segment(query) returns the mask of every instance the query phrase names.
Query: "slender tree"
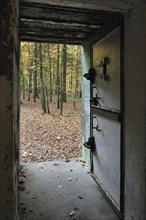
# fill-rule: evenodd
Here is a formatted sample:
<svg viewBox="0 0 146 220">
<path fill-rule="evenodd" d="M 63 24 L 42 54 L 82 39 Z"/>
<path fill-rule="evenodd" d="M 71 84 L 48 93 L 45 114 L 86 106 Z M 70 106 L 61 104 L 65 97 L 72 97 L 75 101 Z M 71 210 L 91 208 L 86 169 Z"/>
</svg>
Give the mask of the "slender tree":
<svg viewBox="0 0 146 220">
<path fill-rule="evenodd" d="M 45 89 L 43 75 L 43 65 L 42 50 L 42 45 L 40 42 L 39 46 L 39 50 L 40 60 L 40 77 L 41 91 L 41 97 L 42 109 L 45 114 L 46 112 L 46 102 L 45 93 Z"/>
<path fill-rule="evenodd" d="M 47 113 L 50 114 L 51 112 L 50 113 L 49 102 L 49 98 L 47 86 L 45 86 L 46 97 L 46 101 Z"/>
<path fill-rule="evenodd" d="M 59 110 L 60 106 L 60 99 L 59 101 L 60 95 L 60 83 L 59 70 L 59 43 L 57 46 L 57 107 Z"/>
<path fill-rule="evenodd" d="M 32 68 L 33 64 L 33 57 L 31 55 L 31 45 L 32 44 L 28 43 L 28 55 L 30 62 L 29 61 L 30 65 L 28 71 L 29 72 L 28 87 L 28 101 L 30 101 L 31 96 L 30 96 L 32 92 L 32 76 L 33 72 Z"/>
<path fill-rule="evenodd" d="M 78 94 L 79 80 L 79 67 L 80 69 L 79 64 L 79 47 L 78 45 L 77 51 L 76 64 L 76 69 L 75 82 L 75 86 L 74 99 L 76 99 Z"/>
<path fill-rule="evenodd" d="M 37 43 L 34 43 L 34 74 L 33 75 L 34 79 L 33 77 L 34 81 L 34 95 L 33 99 L 34 97 L 34 102 L 36 102 L 36 99 L 39 98 L 38 89 L 38 64 L 37 60 L 38 58 Z"/>
<path fill-rule="evenodd" d="M 63 102 L 67 102 L 66 89 L 66 61 L 67 55 L 66 51 L 67 49 L 66 44 L 63 44 L 62 53 L 62 100 Z"/>
<path fill-rule="evenodd" d="M 29 70 L 29 74 L 28 87 L 28 101 L 30 101 L 31 96 L 30 96 L 32 92 L 32 70 Z"/>
<path fill-rule="evenodd" d="M 48 44 L 48 59 L 49 69 L 49 73 L 50 85 L 50 89 L 49 87 L 50 93 L 50 102 L 52 102 L 52 95 L 53 91 L 51 90 L 53 90 L 52 85 L 52 65 L 50 53 L 50 44 Z"/>
<path fill-rule="evenodd" d="M 23 61 L 23 57 L 21 55 L 21 72 L 22 86 L 23 96 L 23 100 L 25 100 L 25 82 L 24 69 Z"/>
</svg>

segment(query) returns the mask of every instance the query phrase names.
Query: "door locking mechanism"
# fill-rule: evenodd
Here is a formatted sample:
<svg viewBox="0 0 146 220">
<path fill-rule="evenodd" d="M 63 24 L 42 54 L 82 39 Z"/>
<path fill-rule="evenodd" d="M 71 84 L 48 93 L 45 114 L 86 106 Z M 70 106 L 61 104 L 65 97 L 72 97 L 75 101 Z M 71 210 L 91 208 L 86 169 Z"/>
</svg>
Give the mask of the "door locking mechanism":
<svg viewBox="0 0 146 220">
<path fill-rule="evenodd" d="M 100 130 L 98 123 L 97 126 L 93 126 L 92 128 L 98 130 L 96 131 L 101 132 L 101 128 Z M 95 116 L 93 116 L 92 119 L 92 123 L 93 125 L 93 120 L 96 119 L 97 121 L 97 117 Z"/>
<path fill-rule="evenodd" d="M 84 143 L 84 146 L 89 149 L 93 152 L 94 152 L 96 148 L 94 136 L 90 137 L 89 137 L 88 141 Z"/>
<path fill-rule="evenodd" d="M 94 68 L 90 68 L 92 69 L 89 69 L 89 72 L 84 74 L 83 76 L 88 80 L 90 80 L 92 84 L 94 84 L 96 75 L 96 72 Z"/>
<path fill-rule="evenodd" d="M 92 105 L 99 106 L 100 105 L 99 100 L 101 100 L 101 98 L 99 97 L 97 97 L 97 93 L 96 92 L 96 96 L 91 99 L 90 101 Z"/>
<path fill-rule="evenodd" d="M 109 57 L 104 57 L 103 60 L 102 60 L 100 65 L 99 66 L 99 67 L 103 67 L 103 75 L 101 75 L 101 79 L 102 77 L 104 81 L 108 81 L 109 80 L 109 76 L 107 74 L 107 66 L 110 62 L 110 61 Z"/>
<path fill-rule="evenodd" d="M 96 130 L 101 132 L 101 129 L 99 129 L 99 125 L 95 126 L 97 127 L 93 127 L 93 129 L 97 129 Z"/>
</svg>

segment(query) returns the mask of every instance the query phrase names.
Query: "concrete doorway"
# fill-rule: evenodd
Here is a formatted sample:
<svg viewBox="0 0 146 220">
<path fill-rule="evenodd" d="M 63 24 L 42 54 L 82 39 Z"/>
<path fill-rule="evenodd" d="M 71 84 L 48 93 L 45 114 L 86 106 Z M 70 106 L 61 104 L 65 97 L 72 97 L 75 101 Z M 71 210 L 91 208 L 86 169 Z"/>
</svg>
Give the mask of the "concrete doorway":
<svg viewBox="0 0 146 220">
<path fill-rule="evenodd" d="M 97 36 L 101 37 L 117 26 L 121 21 L 122 15 L 118 13 L 111 13 L 103 11 L 90 10 L 65 7 L 61 7 L 49 5 L 43 5 L 39 3 L 33 4 L 24 1 L 21 5 L 20 22 L 20 32 L 21 40 L 25 40 L 41 42 L 57 42 L 83 44 L 88 40 L 92 33 L 96 34 L 94 36 L 89 44 L 89 51 L 90 49 L 90 45 L 97 40 Z M 90 83 L 83 80 L 83 100 L 82 98 L 83 106 L 83 142 L 86 141 L 90 134 L 90 107 L 89 103 L 90 95 Z M 93 219 L 96 219 L 96 215 L 100 219 L 116 219 L 118 218 L 111 206 L 111 212 L 113 216 L 109 218 L 108 214 L 103 217 L 102 215 L 98 215 L 99 210 L 95 208 L 95 213 Z M 83 73 L 90 68 L 90 57 L 87 62 L 87 55 L 84 49 L 83 56 Z M 83 149 L 83 155 L 87 162 L 90 168 L 90 151 L 86 149 Z M 84 178 L 87 178 L 87 183 L 89 175 L 88 176 L 86 170 L 86 177 L 81 175 L 82 171 L 82 167 L 78 168 L 78 173 L 77 175 L 81 177 L 81 182 L 84 182 Z M 97 191 L 97 198 L 95 192 L 95 201 L 100 200 L 101 196 L 98 188 Z M 84 215 L 81 207 L 82 211 L 78 217 L 82 219 Z M 93 203 L 87 198 L 90 209 L 94 208 L 89 204 Z M 90 219 L 90 212 L 88 217 L 86 213 L 86 219 Z M 65 181 L 66 179 L 63 172 L 62 177 Z M 64 211 L 67 215 L 63 218 L 69 218 L 66 211 Z M 58 26 L 57 26 L 59 22 L 61 28 L 60 30 Z M 64 163 L 63 170 L 67 169 L 66 168 Z M 71 195 L 70 202 L 74 198 Z M 65 196 L 64 201 L 69 200 Z M 28 217 L 31 211 L 27 212 Z M 66 186 L 65 182 L 62 182 L 64 186 Z M 48 205 L 52 201 L 48 200 Z M 92 186 L 93 180 L 90 180 Z M 103 202 L 104 200 L 104 196 L 102 196 Z M 105 207 L 103 210 L 107 208 L 105 203 Z M 23 214 L 23 206 L 21 210 Z M 67 26 L 68 22 L 71 25 Z M 76 186 L 77 182 L 73 185 Z M 46 10 L 43 10 L 44 6 Z M 70 164 L 70 166 L 76 166 Z M 57 173 L 54 174 L 56 177 Z M 34 10 L 34 13 L 31 12 Z"/>
<path fill-rule="evenodd" d="M 45 220 L 49 219 L 54 220 L 63 219 L 92 220 L 98 219 L 100 220 L 105 219 L 110 220 L 118 220 L 119 218 L 112 206 L 108 202 L 93 179 L 91 178 L 89 170 L 90 170 L 90 165 L 85 169 L 85 164 L 83 159 L 79 159 L 77 158 L 66 163 L 65 161 L 56 161 L 40 163 L 26 164 L 21 166 L 19 181 L 20 182 L 19 189 L 19 207 L 20 219 L 31 220 L 38 220 L 40 219 Z M 90 159 L 87 154 L 86 157 L 90 164 Z M 88 102 L 85 103 L 89 109 L 89 99 Z M 85 130 L 84 128 L 83 135 L 84 135 Z M 84 151 L 84 156 L 86 154 Z M 86 131 L 87 134 L 87 128 Z"/>
<path fill-rule="evenodd" d="M 76 8 L 96 10 L 113 13 L 124 13 L 124 48 L 123 52 L 124 56 L 124 67 L 123 71 L 124 79 L 124 99 L 122 100 L 124 107 L 124 128 L 123 126 L 124 134 L 122 138 L 123 156 L 123 163 L 121 169 L 123 175 L 122 188 L 122 209 L 121 211 L 123 220 L 138 219 L 145 219 L 145 132 L 145 117 L 146 113 L 145 104 L 145 33 L 145 0 L 127 0 L 123 1 L 119 0 L 111 1 L 92 1 L 86 0 L 84 4 L 79 0 L 72 1 L 64 0 L 63 2 L 59 0 L 52 1 L 42 0 L 43 6 L 42 13 L 47 3 L 53 4 L 59 6 L 74 8 L 74 3 Z M 9 220 L 18 219 L 18 193 L 17 189 L 18 165 L 19 133 L 19 105 L 18 101 L 19 93 L 19 33 L 19 0 L 9 0 L 7 1 L 1 1 L 1 22 L 0 27 L 1 33 L 0 52 L 0 86 L 1 90 L 0 99 L 1 104 L 0 113 L 0 147 L 0 155 L 1 161 L 0 165 L 1 171 L 0 180 L 1 184 L 0 191 L 0 218 Z M 105 26 L 103 25 L 101 29 L 93 33 L 91 28 L 88 33 L 92 33 L 92 36 L 79 34 L 76 42 L 84 45 L 85 58 L 84 60 L 86 73 L 90 66 L 90 45 L 97 40 L 97 36 L 101 36 L 104 30 L 108 32 L 108 27 L 113 28 L 112 24 L 117 22 Z M 20 6 L 20 16 L 23 3 L 27 6 L 34 4 L 38 4 L 39 1 L 29 0 L 31 1 L 22 0 Z M 30 38 L 36 36 L 35 31 L 31 28 L 27 31 L 28 26 L 23 27 Z M 42 37 L 36 38 L 38 41 L 43 38 L 37 26 L 37 35 Z M 25 8 L 25 12 L 30 12 L 27 14 L 35 14 L 33 10 L 29 10 Z M 54 38 L 58 41 L 67 39 L 64 37 Z M 85 105 L 86 114 L 86 118 L 88 118 L 88 109 Z M 66 37 L 70 42 L 75 38 Z M 72 16 L 77 18 L 75 22 L 78 22 L 78 16 Z M 28 17 L 26 14 L 25 21 L 27 22 Z M 88 125 L 85 119 L 84 126 Z M 47 34 L 43 39 L 49 38 Z M 67 26 L 70 26 L 70 21 L 68 21 Z M 84 97 L 88 100 L 88 95 Z M 53 17 L 54 22 L 57 18 Z M 136 97 L 138 93 L 140 98 Z M 83 28 L 86 33 L 87 29 Z M 46 21 L 46 16 L 43 17 Z"/>
</svg>

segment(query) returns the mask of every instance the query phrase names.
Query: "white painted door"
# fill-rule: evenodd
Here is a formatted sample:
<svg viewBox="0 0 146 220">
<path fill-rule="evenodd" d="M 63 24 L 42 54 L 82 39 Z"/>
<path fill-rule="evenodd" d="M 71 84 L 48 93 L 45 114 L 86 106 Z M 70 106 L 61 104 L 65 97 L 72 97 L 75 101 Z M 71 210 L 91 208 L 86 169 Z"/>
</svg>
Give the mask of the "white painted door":
<svg viewBox="0 0 146 220">
<path fill-rule="evenodd" d="M 92 46 L 92 65 L 96 72 L 95 82 L 91 85 L 91 136 L 94 136 L 95 142 L 95 148 L 92 154 L 92 172 L 97 181 L 100 185 L 108 197 L 116 207 L 120 211 L 120 183 L 121 179 L 120 168 L 121 160 L 120 162 L 121 142 L 121 124 L 120 120 L 121 110 L 121 84 L 120 80 L 121 76 L 120 57 L 120 28 L 118 28 L 97 42 Z M 97 100 L 97 102 L 93 101 Z"/>
</svg>

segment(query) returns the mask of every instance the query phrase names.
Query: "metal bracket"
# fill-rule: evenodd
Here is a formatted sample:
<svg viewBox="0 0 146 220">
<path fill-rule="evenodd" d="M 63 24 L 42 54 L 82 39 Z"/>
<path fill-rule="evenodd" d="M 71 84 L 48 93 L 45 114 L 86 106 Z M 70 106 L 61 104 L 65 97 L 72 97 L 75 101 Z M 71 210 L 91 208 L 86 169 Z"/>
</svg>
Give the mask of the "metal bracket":
<svg viewBox="0 0 146 220">
<path fill-rule="evenodd" d="M 93 129 L 97 129 L 96 130 L 101 132 L 101 129 L 99 129 L 99 125 L 95 126 L 97 127 L 93 127 Z"/>
<path fill-rule="evenodd" d="M 90 137 L 89 137 L 88 141 L 83 144 L 85 147 L 89 149 L 93 152 L 95 151 L 96 147 L 94 136 Z"/>
<path fill-rule="evenodd" d="M 92 69 L 89 69 L 89 72 L 84 74 L 83 76 L 88 80 L 90 80 L 92 84 L 94 84 L 96 75 L 96 72 L 94 68 L 90 68 Z"/>
<path fill-rule="evenodd" d="M 97 92 L 95 97 L 94 97 L 90 100 L 89 100 L 93 105 L 98 106 L 100 105 L 99 100 L 101 100 L 101 97 L 97 97 Z"/>
<path fill-rule="evenodd" d="M 92 127 L 92 128 L 97 130 L 97 131 L 101 132 L 101 129 L 99 129 L 99 125 L 95 126 L 97 127 Z M 93 122 L 94 117 L 97 121 L 97 119 L 96 116 L 93 116 L 92 119 L 92 124 Z"/>
</svg>

